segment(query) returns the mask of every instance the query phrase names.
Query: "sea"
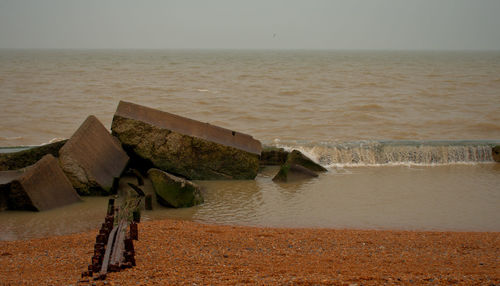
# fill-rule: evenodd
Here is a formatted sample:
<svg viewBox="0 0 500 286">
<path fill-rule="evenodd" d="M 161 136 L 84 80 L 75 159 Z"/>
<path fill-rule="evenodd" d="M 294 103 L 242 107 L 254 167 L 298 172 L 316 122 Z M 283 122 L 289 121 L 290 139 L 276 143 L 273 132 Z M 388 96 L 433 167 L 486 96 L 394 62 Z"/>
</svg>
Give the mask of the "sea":
<svg viewBox="0 0 500 286">
<path fill-rule="evenodd" d="M 500 231 L 500 163 L 493 162 L 491 147 L 500 144 L 500 51 L 350 51 L 274 50 L 0 50 L 0 146 L 7 147 L 40 145 L 70 137 L 88 115 L 95 115 L 108 129 L 119 101 L 124 100 L 249 134 L 267 145 L 299 150 L 327 168 L 328 172 L 310 180 L 281 184 L 271 181 L 279 167 L 264 167 L 254 181 L 196 181 L 204 190 L 205 204 L 187 209 L 168 209 L 155 204 L 154 211 L 143 211 L 143 220 L 168 218 L 193 220 L 204 223 L 265 227 L 306 228 L 426 230 L 445 231 Z M 0 240 L 12 240 L 65 234 L 95 229 L 104 221 L 107 197 L 84 197 L 81 203 L 39 213 L 10 211 L 0 213 Z"/>
</svg>

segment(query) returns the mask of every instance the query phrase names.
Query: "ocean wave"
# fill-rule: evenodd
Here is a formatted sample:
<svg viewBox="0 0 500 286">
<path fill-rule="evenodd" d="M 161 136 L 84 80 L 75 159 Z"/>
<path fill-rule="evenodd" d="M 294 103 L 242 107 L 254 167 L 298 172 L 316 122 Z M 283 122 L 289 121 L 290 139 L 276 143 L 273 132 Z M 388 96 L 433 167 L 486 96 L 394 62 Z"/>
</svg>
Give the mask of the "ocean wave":
<svg viewBox="0 0 500 286">
<path fill-rule="evenodd" d="M 53 143 L 65 140 L 68 138 L 55 137 L 57 138 L 54 138 L 50 140 L 49 141 L 49 142 L 41 144 L 42 145 L 50 144 Z"/>
<path fill-rule="evenodd" d="M 488 141 L 484 140 L 474 141 L 382 141 L 331 142 L 308 142 L 304 141 L 286 142 L 277 141 L 273 142 L 275 146 L 283 148 L 289 151 L 296 149 L 300 151 L 318 163 L 328 168 L 349 167 L 404 166 L 429 166 L 459 164 L 471 164 L 490 163 L 494 162 L 492 156 L 492 146 L 500 144 L 500 141 Z"/>
</svg>

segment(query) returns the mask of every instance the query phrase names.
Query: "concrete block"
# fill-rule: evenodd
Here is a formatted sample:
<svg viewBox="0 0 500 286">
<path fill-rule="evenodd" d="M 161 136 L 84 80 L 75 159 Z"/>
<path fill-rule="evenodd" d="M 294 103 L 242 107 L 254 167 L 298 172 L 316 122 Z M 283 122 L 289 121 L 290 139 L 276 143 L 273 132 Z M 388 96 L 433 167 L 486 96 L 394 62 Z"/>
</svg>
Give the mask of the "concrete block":
<svg viewBox="0 0 500 286">
<path fill-rule="evenodd" d="M 110 134 L 109 132 L 95 116 L 89 116 L 63 147 L 59 150 L 59 160 L 62 168 L 73 185 L 80 195 L 106 195 L 110 194 L 114 185 L 114 179 L 120 177 L 128 162 L 129 158 L 123 149 L 119 141 Z"/>
<path fill-rule="evenodd" d="M 127 102 L 121 101 L 114 116 L 112 127 L 113 134 L 121 141 L 125 149 L 134 157 L 150 162 L 152 166 L 167 172 L 185 177 L 189 179 L 207 180 L 216 179 L 254 179 L 259 169 L 259 158 L 261 151 L 261 143 L 252 136 L 180 116 Z"/>
<path fill-rule="evenodd" d="M 0 203 L 0 205 L 7 205 L 8 209 L 42 211 L 62 206 L 80 201 L 80 198 L 76 192 L 60 167 L 56 158 L 48 154 L 32 166 L 16 171 L 6 171 L 0 172 L 0 189 L 3 193 L 1 197 L 3 199 L 7 198 L 7 203 Z"/>
</svg>

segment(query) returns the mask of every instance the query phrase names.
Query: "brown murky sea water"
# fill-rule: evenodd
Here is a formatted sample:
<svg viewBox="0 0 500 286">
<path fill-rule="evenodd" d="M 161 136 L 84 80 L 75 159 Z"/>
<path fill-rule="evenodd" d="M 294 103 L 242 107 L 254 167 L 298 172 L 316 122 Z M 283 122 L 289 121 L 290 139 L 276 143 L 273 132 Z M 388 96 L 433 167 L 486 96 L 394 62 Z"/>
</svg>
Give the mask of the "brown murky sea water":
<svg viewBox="0 0 500 286">
<path fill-rule="evenodd" d="M 268 167 L 253 181 L 225 182 L 199 182 L 206 190 L 206 203 L 195 208 L 174 210 L 160 208 L 144 214 L 146 219 L 169 217 L 213 223 L 268 226 L 384 229 L 414 229 L 500 231 L 500 167 L 491 161 L 491 146 L 500 142 L 500 52 L 367 52 L 312 51 L 20 51 L 0 50 L 0 146 L 38 145 L 59 138 L 68 138 L 90 114 L 96 115 L 108 128 L 119 100 L 126 100 L 253 135 L 266 144 L 300 149 L 328 168 L 329 172 L 316 179 L 298 184 L 274 184 L 271 179 L 277 169 Z M 0 212 L 0 239 L 17 239 L 87 230 L 101 223 L 105 210 L 106 198 L 86 198 L 84 203 L 42 213 Z"/>
</svg>

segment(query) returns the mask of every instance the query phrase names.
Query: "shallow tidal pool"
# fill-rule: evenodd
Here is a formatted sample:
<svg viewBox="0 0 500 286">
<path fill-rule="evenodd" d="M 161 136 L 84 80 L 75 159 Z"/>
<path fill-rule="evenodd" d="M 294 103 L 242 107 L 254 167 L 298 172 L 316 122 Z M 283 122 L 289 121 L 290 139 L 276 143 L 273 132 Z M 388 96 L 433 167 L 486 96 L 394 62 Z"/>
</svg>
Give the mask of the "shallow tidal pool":
<svg viewBox="0 0 500 286">
<path fill-rule="evenodd" d="M 271 180 L 279 167 L 265 167 L 255 180 L 245 181 L 196 181 L 204 189 L 205 203 L 195 207 L 183 209 L 171 209 L 159 206 L 154 199 L 154 211 L 142 211 L 142 221 L 166 218 L 191 220 L 204 223 L 272 227 L 379 229 L 456 231 L 500 231 L 500 164 L 487 163 L 483 164 L 463 164 L 432 166 L 393 166 L 334 168 L 316 178 L 293 183 L 275 183 Z M 106 213 L 108 197 L 83 197 L 82 202 L 52 210 L 37 213 L 33 212 L 8 211 L 0 213 L 0 240 L 14 240 L 82 232 L 98 228 L 103 221 Z M 120 183 L 121 192 L 128 189 L 127 182 L 134 182 L 134 178 L 123 178 Z M 142 188 L 147 192 L 153 192 L 150 181 Z"/>
</svg>

